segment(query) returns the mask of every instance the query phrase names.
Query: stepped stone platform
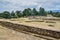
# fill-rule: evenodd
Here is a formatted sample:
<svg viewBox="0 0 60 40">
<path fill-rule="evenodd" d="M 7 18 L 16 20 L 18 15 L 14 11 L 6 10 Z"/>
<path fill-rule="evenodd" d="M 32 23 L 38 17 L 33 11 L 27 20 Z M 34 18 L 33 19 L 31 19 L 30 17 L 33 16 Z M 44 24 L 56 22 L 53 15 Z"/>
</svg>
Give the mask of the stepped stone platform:
<svg viewBox="0 0 60 40">
<path fill-rule="evenodd" d="M 8 21 L 4 20 L 6 21 L 1 20 L 0 23 L 2 25 L 15 30 L 15 29 L 19 31 L 20 30 L 32 33 L 40 35 L 49 36 L 55 38 L 60 39 L 60 30 L 53 29 L 45 28 L 40 28 L 32 26 L 22 25 L 24 24 L 18 24 L 14 22 L 14 24 L 12 21 L 6 20 Z"/>
</svg>

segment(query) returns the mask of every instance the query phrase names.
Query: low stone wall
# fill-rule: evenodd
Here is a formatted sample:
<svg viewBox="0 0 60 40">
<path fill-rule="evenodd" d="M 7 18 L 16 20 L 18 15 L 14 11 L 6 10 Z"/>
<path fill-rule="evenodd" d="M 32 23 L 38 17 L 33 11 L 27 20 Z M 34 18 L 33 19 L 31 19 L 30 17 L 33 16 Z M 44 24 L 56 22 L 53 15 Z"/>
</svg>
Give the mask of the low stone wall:
<svg viewBox="0 0 60 40">
<path fill-rule="evenodd" d="M 52 37 L 60 39 L 60 32 L 58 31 L 49 30 L 40 28 L 37 28 L 29 26 L 17 24 L 12 24 L 14 23 L 0 21 L 0 24 L 8 28 L 14 29 L 15 30 L 16 29 L 28 32 L 34 33 L 39 35 L 43 35 Z"/>
</svg>

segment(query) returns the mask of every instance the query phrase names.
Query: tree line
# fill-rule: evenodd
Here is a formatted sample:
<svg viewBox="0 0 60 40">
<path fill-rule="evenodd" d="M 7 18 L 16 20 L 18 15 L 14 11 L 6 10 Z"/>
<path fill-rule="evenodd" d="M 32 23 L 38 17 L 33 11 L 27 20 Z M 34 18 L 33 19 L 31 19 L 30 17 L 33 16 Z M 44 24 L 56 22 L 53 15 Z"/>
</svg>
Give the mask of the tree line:
<svg viewBox="0 0 60 40">
<path fill-rule="evenodd" d="M 36 8 L 31 9 L 29 8 L 25 9 L 22 11 L 16 10 L 18 11 L 13 12 L 15 11 L 9 12 L 10 11 L 5 11 L 1 13 L 0 14 L 0 18 L 7 18 L 5 19 L 16 18 L 24 17 L 33 16 L 44 16 L 51 15 L 55 17 L 60 17 L 60 12 L 47 11 L 45 11 L 45 9 L 41 7 L 40 7 L 38 12 L 36 9 Z"/>
</svg>

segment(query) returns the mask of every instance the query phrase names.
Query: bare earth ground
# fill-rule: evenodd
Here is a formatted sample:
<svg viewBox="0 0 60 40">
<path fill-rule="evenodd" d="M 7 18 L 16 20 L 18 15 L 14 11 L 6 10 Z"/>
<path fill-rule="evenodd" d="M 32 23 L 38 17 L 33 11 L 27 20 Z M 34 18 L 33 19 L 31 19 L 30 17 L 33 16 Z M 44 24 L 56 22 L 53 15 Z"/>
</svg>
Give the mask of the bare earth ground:
<svg viewBox="0 0 60 40">
<path fill-rule="evenodd" d="M 38 22 L 42 20 L 38 19 L 31 19 L 31 20 L 27 18 L 18 18 L 16 19 L 9 19 L 12 23 L 16 23 L 25 25 L 32 26 L 40 28 L 53 30 L 58 31 L 60 31 L 60 21 L 53 21 L 55 20 L 51 21 L 56 23 L 46 23 L 46 20 L 43 21 L 45 22 Z M 37 22 L 25 22 L 27 21 L 39 21 Z M 51 26 L 47 26 L 49 25 L 53 25 L 53 27 Z M 50 21 L 52 20 L 47 20 Z"/>
<path fill-rule="evenodd" d="M 13 30 L 0 26 L 0 40 L 46 40 L 46 39 L 41 38 L 30 35 L 19 32 Z"/>
<path fill-rule="evenodd" d="M 41 22 L 39 21 L 43 21 L 43 20 L 39 19 L 35 19 L 23 18 L 15 18 L 17 19 L 13 18 L 15 19 L 0 19 L 0 21 L 6 21 L 19 24 L 30 26 L 40 28 L 51 30 L 60 31 L 60 21 L 57 21 L 53 20 L 54 21 L 48 20 L 44 20 L 44 21 L 45 22 Z M 54 22 L 56 23 L 46 23 L 46 21 Z M 31 22 L 26 22 L 28 21 L 33 21 Z M 54 25 L 52 26 L 47 26 L 49 25 Z"/>
<path fill-rule="evenodd" d="M 54 21 L 54 20 L 52 21 L 57 23 L 46 23 L 46 20 L 43 21 L 45 22 L 38 22 L 42 20 L 35 19 L 37 20 L 34 19 L 31 19 L 31 20 L 27 18 L 18 18 L 16 19 L 0 19 L 0 21 L 6 21 L 14 23 L 21 24 L 25 25 L 32 26 L 40 28 L 53 30 L 58 31 L 60 31 L 60 21 Z M 42 38 L 41 38 L 30 35 L 19 32 L 17 32 L 13 30 L 0 26 L 0 40 L 47 40 Z M 37 22 L 25 22 L 27 21 L 39 21 Z M 52 24 L 55 26 L 53 27 L 47 25 L 49 25 Z"/>
</svg>

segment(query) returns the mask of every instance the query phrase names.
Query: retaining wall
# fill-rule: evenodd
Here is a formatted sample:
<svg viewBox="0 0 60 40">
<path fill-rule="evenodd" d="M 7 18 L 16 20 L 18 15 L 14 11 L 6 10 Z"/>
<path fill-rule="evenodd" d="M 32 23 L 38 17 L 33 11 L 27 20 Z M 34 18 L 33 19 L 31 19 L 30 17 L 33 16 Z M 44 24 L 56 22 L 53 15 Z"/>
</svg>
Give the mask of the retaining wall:
<svg viewBox="0 0 60 40">
<path fill-rule="evenodd" d="M 60 32 L 58 31 L 49 30 L 40 28 L 37 28 L 29 26 L 17 24 L 12 24 L 14 23 L 0 21 L 0 24 L 4 26 L 9 28 L 16 29 L 28 32 L 34 33 L 39 35 L 43 35 L 52 37 L 60 39 Z"/>
</svg>

